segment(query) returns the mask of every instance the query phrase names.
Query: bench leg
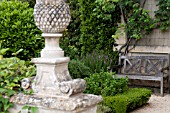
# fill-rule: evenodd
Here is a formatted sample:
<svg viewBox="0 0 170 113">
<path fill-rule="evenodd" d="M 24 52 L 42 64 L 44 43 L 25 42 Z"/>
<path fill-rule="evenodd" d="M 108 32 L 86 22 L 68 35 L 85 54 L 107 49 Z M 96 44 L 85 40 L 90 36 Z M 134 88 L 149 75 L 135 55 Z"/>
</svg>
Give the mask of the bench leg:
<svg viewBox="0 0 170 113">
<path fill-rule="evenodd" d="M 162 98 L 164 96 L 163 91 L 163 77 L 160 82 L 160 91 Z"/>
<path fill-rule="evenodd" d="M 168 93 L 170 94 L 170 79 L 168 75 L 168 90 L 169 92 Z"/>
</svg>

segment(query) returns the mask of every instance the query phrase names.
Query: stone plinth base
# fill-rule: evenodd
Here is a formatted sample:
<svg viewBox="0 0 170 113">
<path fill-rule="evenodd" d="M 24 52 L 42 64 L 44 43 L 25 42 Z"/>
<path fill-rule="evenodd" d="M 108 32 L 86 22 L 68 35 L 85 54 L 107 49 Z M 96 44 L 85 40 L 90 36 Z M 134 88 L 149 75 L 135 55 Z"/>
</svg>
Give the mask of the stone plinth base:
<svg viewBox="0 0 170 113">
<path fill-rule="evenodd" d="M 54 109 L 50 109 L 40 108 L 39 107 L 37 113 L 96 113 L 97 107 L 97 105 L 90 107 L 82 111 L 62 111 Z M 28 110 L 22 110 L 23 105 L 21 105 L 15 104 L 14 107 L 9 110 L 10 113 L 19 113 L 17 112 L 21 110 L 21 113 L 28 113 Z"/>
<path fill-rule="evenodd" d="M 31 95 L 17 94 L 19 95 L 15 95 L 9 100 L 14 103 L 15 103 L 15 106 L 9 110 L 10 112 L 11 113 L 19 113 L 17 112 L 21 111 L 21 113 L 27 113 L 27 110 L 22 110 L 22 107 L 26 105 L 29 106 L 39 107 L 38 108 L 38 112 L 36 113 L 96 113 L 97 105 L 98 103 L 102 101 L 102 98 L 103 97 L 90 94 L 81 94 L 69 97 L 59 96 L 54 97 L 50 97 L 35 95 Z"/>
</svg>

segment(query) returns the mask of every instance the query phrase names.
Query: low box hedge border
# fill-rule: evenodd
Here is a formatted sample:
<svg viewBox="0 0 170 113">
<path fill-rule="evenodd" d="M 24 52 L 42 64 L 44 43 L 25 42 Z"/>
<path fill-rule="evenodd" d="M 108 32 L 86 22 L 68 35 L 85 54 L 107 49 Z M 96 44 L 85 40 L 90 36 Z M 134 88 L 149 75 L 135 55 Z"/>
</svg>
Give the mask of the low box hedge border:
<svg viewBox="0 0 170 113">
<path fill-rule="evenodd" d="M 146 104 L 151 96 L 152 92 L 150 90 L 143 88 L 130 88 L 129 90 L 121 94 L 119 94 L 115 96 L 111 96 L 103 97 L 103 102 L 101 103 L 105 106 L 107 106 L 112 109 L 112 111 L 108 113 L 126 113 L 133 110 L 134 109 L 143 105 Z"/>
</svg>

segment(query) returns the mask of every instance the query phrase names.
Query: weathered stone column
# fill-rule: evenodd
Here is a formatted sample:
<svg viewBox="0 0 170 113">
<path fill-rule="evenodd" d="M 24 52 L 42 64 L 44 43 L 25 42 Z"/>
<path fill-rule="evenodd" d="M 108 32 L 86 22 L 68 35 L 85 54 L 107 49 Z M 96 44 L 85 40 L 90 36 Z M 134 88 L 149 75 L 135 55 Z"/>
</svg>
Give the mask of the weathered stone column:
<svg viewBox="0 0 170 113">
<path fill-rule="evenodd" d="M 45 39 L 45 48 L 41 52 L 41 57 L 32 59 L 32 62 L 36 64 L 37 70 L 37 74 L 32 83 L 29 87 L 29 79 L 24 79 L 22 85 L 25 90 L 31 86 L 34 93 L 31 95 L 18 94 L 11 97 L 10 101 L 16 104 L 14 107 L 10 109 L 10 113 L 17 113 L 21 110 L 22 113 L 27 113 L 27 110 L 22 110 L 22 106 L 33 106 L 38 107 L 38 113 L 96 113 L 97 104 L 102 101 L 102 97 L 90 94 L 85 94 L 81 93 L 86 89 L 86 84 L 85 80 L 81 79 L 76 79 L 72 80 L 68 70 L 68 66 L 69 58 L 64 56 L 64 52 L 59 46 L 59 40 L 61 36 L 62 38 L 62 33 L 69 24 L 70 20 L 70 13 L 69 6 L 62 0 L 37 0 L 34 10 L 34 15 L 36 24 L 43 33 L 42 35 Z"/>
</svg>

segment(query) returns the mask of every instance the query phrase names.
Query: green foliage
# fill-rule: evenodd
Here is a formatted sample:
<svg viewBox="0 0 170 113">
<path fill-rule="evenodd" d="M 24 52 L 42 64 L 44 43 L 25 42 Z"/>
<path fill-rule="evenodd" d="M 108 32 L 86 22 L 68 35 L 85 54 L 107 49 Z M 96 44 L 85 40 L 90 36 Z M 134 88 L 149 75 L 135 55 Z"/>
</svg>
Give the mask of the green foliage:
<svg viewBox="0 0 170 113">
<path fill-rule="evenodd" d="M 38 109 L 38 107 L 28 106 L 23 106 L 22 108 L 23 110 L 27 110 L 28 112 L 26 113 L 37 113 Z M 21 111 L 17 112 L 20 113 L 21 113 Z"/>
<path fill-rule="evenodd" d="M 8 109 L 13 106 L 13 103 L 10 103 L 8 97 L 9 97 L 17 92 L 14 91 L 9 89 L 5 89 L 0 87 L 0 113 L 9 113 Z"/>
<path fill-rule="evenodd" d="M 21 0 L 19 1 L 28 2 L 29 3 L 29 7 L 34 8 L 34 6 L 36 2 L 36 0 Z"/>
<path fill-rule="evenodd" d="M 6 49 L 1 49 L 0 52 L 0 61 L 2 59 L 4 54 L 10 49 L 8 48 L 4 48 Z"/>
<path fill-rule="evenodd" d="M 77 60 L 71 60 L 69 63 L 68 67 L 69 71 L 70 74 L 73 79 L 78 78 L 83 78 L 87 77 L 92 73 L 89 67 L 86 66 L 81 62 Z"/>
<path fill-rule="evenodd" d="M 158 27 L 163 31 L 168 30 L 168 29 L 170 25 L 170 1 L 168 0 L 157 0 L 158 2 L 157 6 L 160 8 L 156 11 L 155 12 L 156 22 L 158 26 L 156 27 Z"/>
<path fill-rule="evenodd" d="M 36 0 L 19 0 L 17 1 L 27 2 L 29 3 L 29 7 L 34 8 L 34 6 L 36 2 Z M 8 1 L 15 1 L 17 0 L 5 0 Z M 4 0 L 0 0 L 2 1 Z"/>
<path fill-rule="evenodd" d="M 97 107 L 97 113 L 108 113 L 112 111 L 109 107 L 101 104 L 100 103 Z"/>
<path fill-rule="evenodd" d="M 113 113 L 125 113 L 130 111 L 138 107 L 144 105 L 142 104 L 146 104 L 149 99 L 151 95 L 151 91 L 147 89 L 141 88 L 133 88 L 131 89 L 130 89 L 122 94 L 117 94 L 119 95 L 113 96 L 103 97 L 103 103 L 104 105 L 109 107 L 111 108 Z"/>
<path fill-rule="evenodd" d="M 119 1 L 119 5 L 123 18 L 124 22 L 124 26 L 123 26 L 125 33 L 126 31 L 127 37 L 128 38 L 133 38 L 138 40 L 139 39 L 143 37 L 143 35 L 147 34 L 151 32 L 154 27 L 155 29 L 155 23 L 153 19 L 149 16 L 148 11 L 144 10 L 143 8 L 143 4 L 138 3 L 141 1 L 137 0 L 121 0 Z M 112 37 L 116 38 L 120 36 L 120 32 L 118 32 L 121 29 L 117 29 L 119 30 L 115 33 L 118 33 L 112 36 Z M 122 27 L 121 25 L 120 27 Z"/>
<path fill-rule="evenodd" d="M 111 65 L 112 65 L 116 62 L 112 62 L 117 60 L 115 55 L 115 58 L 111 58 L 107 55 L 102 53 L 96 52 L 95 51 L 90 54 L 86 54 L 86 55 L 81 57 L 80 60 L 82 62 L 88 67 L 92 70 L 92 73 L 101 73 L 99 72 L 103 71 L 107 72 L 111 70 Z"/>
<path fill-rule="evenodd" d="M 66 28 L 68 28 L 65 32 L 64 38 L 61 39 L 61 48 L 63 48 L 65 52 L 65 55 L 71 57 L 71 59 L 76 59 L 80 56 L 86 55 L 87 53 L 91 53 L 94 49 L 98 52 L 100 50 L 104 51 L 105 53 L 109 55 L 110 58 L 114 58 L 112 57 L 117 53 L 113 53 L 112 48 L 114 41 L 114 40 L 111 36 L 116 30 L 117 24 L 116 24 L 120 19 L 121 18 L 117 15 L 121 14 L 117 12 L 118 8 L 116 4 L 115 6 L 115 1 L 118 1 L 116 0 L 112 0 L 108 1 L 104 0 L 101 1 L 97 0 L 88 1 L 82 0 L 70 0 L 69 3 L 69 7 L 70 5 L 72 19 L 70 25 Z M 87 18 L 86 20 L 82 18 Z M 101 7 L 103 8 L 101 10 L 100 6 Z"/>
<path fill-rule="evenodd" d="M 85 55 L 86 56 L 83 56 L 76 60 L 71 60 L 68 67 L 69 67 L 69 71 L 71 76 L 73 77 L 71 78 L 83 78 L 87 77 L 92 74 L 97 73 L 99 73 L 103 71 L 105 72 L 109 72 L 111 69 L 111 67 L 115 62 L 112 61 L 117 61 L 116 58 L 118 57 L 114 56 L 115 58 L 113 59 L 108 57 L 110 56 L 107 55 L 102 53 L 98 53 L 94 52 L 93 53 Z"/>
<path fill-rule="evenodd" d="M 127 38 L 130 38 L 139 39 L 143 37 L 143 35 L 150 33 L 155 27 L 157 25 L 160 29 L 164 31 L 168 29 L 170 24 L 170 1 L 168 0 L 156 0 L 158 1 L 157 5 L 159 8 L 155 13 L 156 20 L 150 17 L 147 10 L 144 9 L 145 1 L 143 5 L 142 3 L 141 5 L 140 0 L 120 0 L 119 2 L 119 6 L 121 10 L 121 11 L 125 24 L 124 28 L 127 35 Z M 119 37 L 120 33 L 121 32 L 117 32 L 117 34 L 113 35 L 114 38 L 117 37 L 115 38 Z M 120 30 L 119 28 L 118 30 Z"/>
<path fill-rule="evenodd" d="M 62 47 L 65 52 L 65 55 L 71 57 L 69 58 L 74 59 L 78 56 L 80 56 L 80 54 L 81 44 L 79 40 L 80 38 L 81 33 L 80 30 L 80 26 L 81 22 L 80 17 L 79 5 L 78 0 L 69 0 L 69 4 L 71 15 L 71 21 L 64 34 L 64 38 L 61 38 L 60 43 L 61 41 L 61 49 Z"/>
<path fill-rule="evenodd" d="M 147 11 L 141 8 L 139 8 L 139 4 L 138 3 L 133 5 L 133 9 L 132 13 L 129 17 L 127 22 L 125 32 L 129 33 L 127 34 L 130 35 L 130 38 L 139 39 L 143 37 L 143 35 L 150 33 L 155 26 L 154 20 L 150 17 Z"/>
<path fill-rule="evenodd" d="M 111 74 L 107 72 L 100 72 L 102 73 L 97 73 L 92 75 L 91 74 L 89 78 L 85 78 L 85 79 L 87 83 L 87 87 L 85 92 L 87 93 L 99 95 L 106 96 L 113 96 L 117 94 L 122 93 L 128 89 L 127 82 L 128 84 L 128 80 L 125 78 L 117 78 Z"/>
<path fill-rule="evenodd" d="M 80 26 L 81 32 L 80 40 L 81 48 L 81 55 L 86 55 L 84 54 L 90 53 L 94 50 L 102 50 L 107 54 L 109 55 L 113 53 L 112 48 L 114 43 L 114 39 L 111 37 L 112 35 L 116 30 L 117 26 L 117 22 L 120 21 L 120 14 L 118 10 L 117 4 L 116 1 L 118 0 L 79 0 L 80 6 L 80 11 L 81 13 L 80 18 L 82 22 L 81 23 L 81 28 Z"/>
<path fill-rule="evenodd" d="M 17 91 L 21 91 L 20 82 L 23 78 L 27 77 L 34 76 L 36 72 L 35 71 L 35 67 L 31 65 L 27 66 L 26 62 L 15 57 L 10 57 L 12 58 L 1 58 L 0 61 L 0 112 L 3 113 L 8 113 L 8 108 L 9 108 L 13 106 L 13 104 L 9 102 L 9 97 L 16 93 Z M 0 51 L 4 50 L 6 49 L 3 49 Z"/>
<path fill-rule="evenodd" d="M 5 56 L 8 57 L 10 57 L 12 53 L 14 53 L 20 49 L 23 49 L 23 51 L 18 54 L 18 57 L 25 60 L 30 60 L 30 58 L 35 57 L 36 57 L 40 54 L 39 53 L 43 46 L 43 38 L 40 37 L 41 31 L 35 26 L 34 22 L 33 13 L 33 9 L 31 8 L 29 8 L 29 4 L 27 2 L 13 1 L 5 1 L 5 0 L 0 2 L 0 40 L 1 48 L 8 48 L 10 49 Z"/>
<path fill-rule="evenodd" d="M 126 55 L 132 48 L 129 48 L 129 45 L 135 44 L 132 46 L 135 47 L 137 40 L 141 39 L 145 35 L 149 34 L 155 28 L 159 28 L 163 31 L 167 30 L 169 28 L 170 22 L 170 1 L 168 0 L 155 0 L 155 2 L 159 1 L 158 2 L 157 6 L 160 8 L 156 11 L 155 10 L 155 15 L 156 19 L 151 17 L 150 18 L 149 11 L 145 10 L 144 8 L 146 1 L 147 0 L 140 1 L 142 0 L 119 0 L 119 2 L 118 2 L 122 18 L 122 21 L 123 25 L 120 25 L 115 34 L 111 36 L 113 37 L 111 38 L 119 38 L 123 31 L 124 34 L 126 39 L 127 39 L 126 43 L 119 49 L 119 52 L 124 51 L 122 54 Z M 137 39 L 133 42 L 132 42 L 133 40 L 131 39 Z"/>
<path fill-rule="evenodd" d="M 0 60 L 0 87 L 2 87 L 6 89 L 9 89 L 20 90 L 20 82 L 23 78 L 28 77 L 34 76 L 36 72 L 35 70 L 35 66 L 31 65 L 27 66 L 25 61 L 19 59 L 15 57 L 10 57 L 12 58 L 4 58 Z"/>
</svg>

